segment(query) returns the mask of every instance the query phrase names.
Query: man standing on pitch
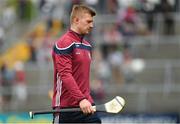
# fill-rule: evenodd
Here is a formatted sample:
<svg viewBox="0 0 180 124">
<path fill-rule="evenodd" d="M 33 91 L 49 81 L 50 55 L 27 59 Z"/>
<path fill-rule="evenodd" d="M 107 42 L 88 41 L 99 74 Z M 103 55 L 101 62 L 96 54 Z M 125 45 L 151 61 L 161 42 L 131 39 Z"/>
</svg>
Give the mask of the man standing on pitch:
<svg viewBox="0 0 180 124">
<path fill-rule="evenodd" d="M 83 112 L 69 112 L 55 113 L 53 116 L 53 123 L 71 123 L 75 122 L 80 123 L 102 123 L 92 106 L 95 103 L 90 95 L 89 76 L 90 72 L 91 54 L 91 45 L 87 41 L 83 39 L 84 35 L 89 34 L 93 26 L 93 18 L 96 14 L 94 10 L 84 5 L 74 5 L 72 9 L 70 20 L 70 28 L 55 44 L 53 48 L 53 52 L 52 54 L 54 66 L 54 90 L 52 103 L 53 109 L 57 110 L 63 108 L 71 108 L 80 107 Z"/>
</svg>

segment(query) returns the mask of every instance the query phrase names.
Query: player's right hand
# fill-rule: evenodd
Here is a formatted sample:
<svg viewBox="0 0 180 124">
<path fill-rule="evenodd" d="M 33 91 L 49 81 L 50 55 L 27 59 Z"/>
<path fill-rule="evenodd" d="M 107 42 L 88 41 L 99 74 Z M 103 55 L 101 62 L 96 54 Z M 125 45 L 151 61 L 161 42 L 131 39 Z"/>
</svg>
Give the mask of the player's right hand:
<svg viewBox="0 0 180 124">
<path fill-rule="evenodd" d="M 95 110 L 92 106 L 90 102 L 86 99 L 84 99 L 80 101 L 79 105 L 84 114 L 92 114 L 96 111 Z"/>
</svg>

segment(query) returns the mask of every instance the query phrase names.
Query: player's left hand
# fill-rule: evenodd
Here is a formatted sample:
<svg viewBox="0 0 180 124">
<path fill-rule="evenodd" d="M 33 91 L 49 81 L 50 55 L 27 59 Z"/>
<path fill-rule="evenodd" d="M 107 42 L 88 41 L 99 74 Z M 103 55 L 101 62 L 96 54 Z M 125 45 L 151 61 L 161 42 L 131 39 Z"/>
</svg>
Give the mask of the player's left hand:
<svg viewBox="0 0 180 124">
<path fill-rule="evenodd" d="M 91 104 L 87 99 L 84 99 L 80 101 L 79 105 L 84 114 L 93 114 L 95 111 Z"/>
</svg>

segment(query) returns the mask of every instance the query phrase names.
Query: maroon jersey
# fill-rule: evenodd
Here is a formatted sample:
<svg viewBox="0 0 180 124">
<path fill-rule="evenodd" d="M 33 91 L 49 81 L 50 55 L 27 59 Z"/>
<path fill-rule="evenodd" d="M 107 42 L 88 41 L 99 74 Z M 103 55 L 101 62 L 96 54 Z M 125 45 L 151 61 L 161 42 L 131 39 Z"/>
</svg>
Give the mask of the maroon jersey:
<svg viewBox="0 0 180 124">
<path fill-rule="evenodd" d="M 84 40 L 82 36 L 76 33 L 71 30 L 69 30 L 56 42 L 53 48 L 52 56 L 54 65 L 54 90 L 52 103 L 52 107 L 58 107 L 62 108 L 67 107 L 75 107 L 79 106 L 79 102 L 84 98 L 88 99 L 93 104 L 93 100 L 90 95 L 89 76 L 90 72 L 91 54 L 91 46 L 88 42 Z"/>
</svg>

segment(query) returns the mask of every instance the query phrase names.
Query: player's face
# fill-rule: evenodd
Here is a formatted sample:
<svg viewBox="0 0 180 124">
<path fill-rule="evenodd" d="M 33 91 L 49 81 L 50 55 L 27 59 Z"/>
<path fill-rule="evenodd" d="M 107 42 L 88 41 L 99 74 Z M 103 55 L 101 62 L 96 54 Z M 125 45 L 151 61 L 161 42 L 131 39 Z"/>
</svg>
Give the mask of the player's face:
<svg viewBox="0 0 180 124">
<path fill-rule="evenodd" d="M 79 19 L 79 23 L 78 24 L 79 30 L 81 34 L 87 34 L 92 30 L 93 26 L 93 17 L 88 13 L 83 13 L 81 17 Z"/>
</svg>

